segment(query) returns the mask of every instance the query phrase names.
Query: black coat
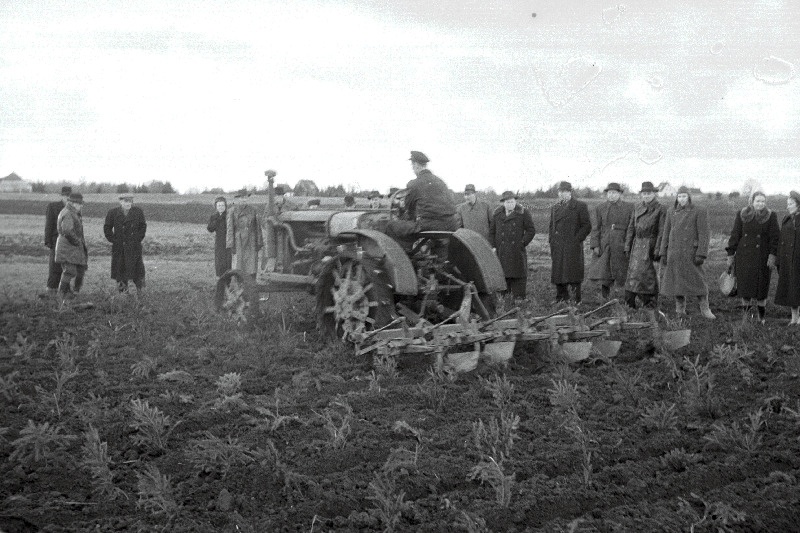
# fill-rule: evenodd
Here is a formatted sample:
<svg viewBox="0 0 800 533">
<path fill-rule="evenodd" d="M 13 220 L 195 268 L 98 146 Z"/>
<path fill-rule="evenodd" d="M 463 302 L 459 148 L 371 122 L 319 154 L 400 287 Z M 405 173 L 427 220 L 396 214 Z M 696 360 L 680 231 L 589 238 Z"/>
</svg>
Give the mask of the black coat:
<svg viewBox="0 0 800 533">
<path fill-rule="evenodd" d="M 518 204 L 513 211 L 507 216 L 504 207 L 500 207 L 495 210 L 491 219 L 489 233 L 489 240 L 491 244 L 495 248 L 506 278 L 527 278 L 527 257 L 526 246 L 531 242 L 535 235 L 535 226 L 531 215 L 528 210 Z"/>
<path fill-rule="evenodd" d="M 549 238 L 552 260 L 551 282 L 555 284 L 582 283 L 584 277 L 584 256 L 583 243 L 591 231 L 592 227 L 588 207 L 586 203 L 573 198 L 564 204 L 558 203 L 551 208 L 549 228 Z"/>
<path fill-rule="evenodd" d="M 425 219 L 445 219 L 453 216 L 456 212 L 455 203 L 446 184 L 429 170 L 424 169 L 419 172 L 416 179 L 409 181 L 406 187 L 408 191 L 405 200 L 406 212 L 408 220 Z"/>
<path fill-rule="evenodd" d="M 771 270 L 767 264 L 769 255 L 777 255 L 777 251 L 780 234 L 776 212 L 770 211 L 766 218 L 759 221 L 758 216 L 750 217 L 749 221 L 745 222 L 740 211 L 736 217 L 726 250 L 729 256 L 735 256 L 734 271 L 737 282 L 737 295 L 745 299 L 754 298 L 760 300 L 767 298 L 770 284 Z"/>
<path fill-rule="evenodd" d="M 794 307 L 800 307 L 800 211 L 792 215 L 787 215 L 783 218 L 780 228 L 780 238 L 778 247 L 777 262 L 779 278 L 775 298 L 775 305 Z"/>
<path fill-rule="evenodd" d="M 49 248 L 53 249 L 55 247 L 58 236 L 57 222 L 58 216 L 65 206 L 63 201 L 59 200 L 59 201 L 49 203 L 47 207 L 44 240 L 45 245 Z"/>
<path fill-rule="evenodd" d="M 207 227 L 209 232 L 215 233 L 215 271 L 217 276 L 221 276 L 226 272 L 231 269 L 232 261 L 231 250 L 226 247 L 227 224 L 227 210 L 222 214 L 215 212 L 210 218 Z"/>
<path fill-rule="evenodd" d="M 122 208 L 118 206 L 108 211 L 104 225 L 104 233 L 107 240 L 112 243 L 111 278 L 117 281 L 126 282 L 130 280 L 141 280 L 146 275 L 142 255 L 142 242 L 145 236 L 147 227 L 142 209 L 133 205 L 126 216 Z"/>
</svg>

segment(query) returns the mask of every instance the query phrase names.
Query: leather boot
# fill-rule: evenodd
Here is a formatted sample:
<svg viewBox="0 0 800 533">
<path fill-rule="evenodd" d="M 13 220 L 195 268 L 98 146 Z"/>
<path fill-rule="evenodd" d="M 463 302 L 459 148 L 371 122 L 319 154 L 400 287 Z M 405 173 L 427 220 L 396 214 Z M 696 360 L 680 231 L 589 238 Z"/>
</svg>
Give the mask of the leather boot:
<svg viewBox="0 0 800 533">
<path fill-rule="evenodd" d="M 685 316 L 686 314 L 686 302 L 685 298 L 681 297 L 676 297 L 675 304 L 676 302 L 676 313 L 680 316 Z"/>
<path fill-rule="evenodd" d="M 702 316 L 707 319 L 712 320 L 716 319 L 716 317 L 711 311 L 709 305 L 709 301 L 707 296 L 700 296 L 699 299 L 700 308 Z"/>
</svg>

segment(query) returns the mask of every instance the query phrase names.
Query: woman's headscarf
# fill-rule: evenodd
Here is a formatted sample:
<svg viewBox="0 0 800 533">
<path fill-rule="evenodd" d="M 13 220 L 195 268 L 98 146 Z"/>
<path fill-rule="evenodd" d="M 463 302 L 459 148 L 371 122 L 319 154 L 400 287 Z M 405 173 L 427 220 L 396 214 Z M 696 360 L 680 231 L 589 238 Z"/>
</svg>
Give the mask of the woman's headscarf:
<svg viewBox="0 0 800 533">
<path fill-rule="evenodd" d="M 748 204 L 741 211 L 741 217 L 743 222 L 747 223 L 756 218 L 758 223 L 765 223 L 769 218 L 772 211 L 765 206 L 764 209 L 756 210 L 753 205 L 754 199 L 758 196 L 763 196 L 766 200 L 766 195 L 760 191 L 756 191 L 751 194 Z"/>
</svg>

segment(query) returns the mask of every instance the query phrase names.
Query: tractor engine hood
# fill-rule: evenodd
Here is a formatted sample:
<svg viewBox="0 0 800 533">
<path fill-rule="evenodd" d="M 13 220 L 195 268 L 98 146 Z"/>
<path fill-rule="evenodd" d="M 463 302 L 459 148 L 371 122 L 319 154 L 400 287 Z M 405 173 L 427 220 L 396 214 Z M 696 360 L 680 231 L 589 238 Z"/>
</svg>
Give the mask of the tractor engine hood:
<svg viewBox="0 0 800 533">
<path fill-rule="evenodd" d="M 289 211 L 280 214 L 278 218 L 281 222 L 299 224 L 320 225 L 324 224 L 330 237 L 336 237 L 343 233 L 350 232 L 357 229 L 371 229 L 384 230 L 389 218 L 389 210 L 325 210 L 315 209 L 313 210 Z"/>
</svg>

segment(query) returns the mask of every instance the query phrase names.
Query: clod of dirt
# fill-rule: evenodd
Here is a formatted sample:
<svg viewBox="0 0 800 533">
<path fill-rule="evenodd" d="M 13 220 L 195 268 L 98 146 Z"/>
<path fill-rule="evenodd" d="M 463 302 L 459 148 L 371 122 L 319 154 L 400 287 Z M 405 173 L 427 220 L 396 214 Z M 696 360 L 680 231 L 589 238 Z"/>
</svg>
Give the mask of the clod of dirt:
<svg viewBox="0 0 800 533">
<path fill-rule="evenodd" d="M 217 498 L 216 502 L 216 506 L 219 511 L 226 512 L 230 511 L 233 503 L 233 498 L 231 494 L 227 489 L 223 488 L 220 492 Z"/>
<path fill-rule="evenodd" d="M 185 371 L 179 370 L 175 370 L 158 375 L 157 378 L 160 381 L 177 382 L 190 383 L 194 381 L 194 379 L 192 375 Z"/>
</svg>

